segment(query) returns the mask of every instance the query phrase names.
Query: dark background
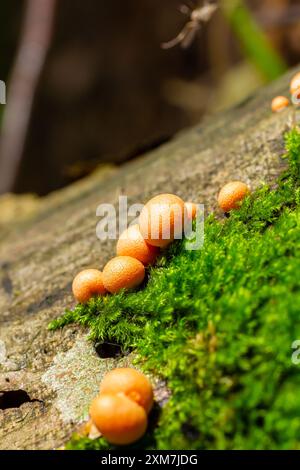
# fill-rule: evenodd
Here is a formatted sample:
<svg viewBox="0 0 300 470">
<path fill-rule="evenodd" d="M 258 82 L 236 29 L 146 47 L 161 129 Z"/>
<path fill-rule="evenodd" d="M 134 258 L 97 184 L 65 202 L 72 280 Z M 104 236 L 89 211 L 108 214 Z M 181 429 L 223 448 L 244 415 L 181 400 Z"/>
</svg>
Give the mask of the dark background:
<svg viewBox="0 0 300 470">
<path fill-rule="evenodd" d="M 162 143 L 179 130 L 200 120 L 204 114 L 213 113 L 236 102 L 270 79 L 251 61 L 222 11 L 218 12 L 208 25 L 204 26 L 191 47 L 185 50 L 179 47 L 165 51 L 160 47 L 161 43 L 176 36 L 187 20 L 177 9 L 180 0 L 59 0 L 56 6 L 55 19 L 50 47 L 34 95 L 34 101 L 26 136 L 26 141 L 13 183 L 8 189 L 15 192 L 32 192 L 43 195 L 86 175 L 101 163 L 120 164 Z M 300 1 L 280 0 L 248 0 L 245 4 L 287 67 L 296 64 L 300 57 Z M 18 0 L 6 0 L 2 6 L 0 78 L 10 84 L 12 69 L 20 42 L 27 2 Z M 5 113 L 9 100 L 6 106 L 1 106 L 1 114 Z M 2 166 L 2 177 L 6 168 Z"/>
</svg>

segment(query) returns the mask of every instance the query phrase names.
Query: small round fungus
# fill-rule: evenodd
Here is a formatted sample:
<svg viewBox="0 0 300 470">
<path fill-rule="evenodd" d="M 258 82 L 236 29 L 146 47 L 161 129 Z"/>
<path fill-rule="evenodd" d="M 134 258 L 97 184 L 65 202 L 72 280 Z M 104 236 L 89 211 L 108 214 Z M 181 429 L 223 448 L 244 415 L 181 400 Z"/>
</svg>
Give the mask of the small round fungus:
<svg viewBox="0 0 300 470">
<path fill-rule="evenodd" d="M 116 293 L 123 289 L 131 289 L 141 284 L 144 279 L 145 274 L 145 270 L 144 266 L 141 262 L 134 258 L 129 256 L 117 256 L 109 261 L 106 265 L 103 270 L 103 283 L 106 289 L 111 293 Z"/>
<path fill-rule="evenodd" d="M 147 415 L 143 407 L 139 405 L 124 394 L 120 393 L 118 394 L 101 394 L 94 399 L 90 407 L 90 417 L 97 428 L 106 439 L 112 444 L 123 445 L 131 444 L 141 438 L 144 434 L 147 428 Z"/>
<path fill-rule="evenodd" d="M 299 71 L 292 79 L 290 85 L 290 90 L 292 96 L 298 92 L 300 93 L 300 73 Z"/>
<path fill-rule="evenodd" d="M 282 96 L 276 96 L 272 101 L 271 107 L 273 112 L 280 112 L 286 108 L 290 105 L 290 101 L 286 97 Z"/>
<path fill-rule="evenodd" d="M 290 86 L 290 92 L 292 96 L 292 98 L 293 104 L 298 105 L 300 104 L 300 72 L 296 74 L 291 81 Z"/>
<path fill-rule="evenodd" d="M 139 218 L 139 228 L 144 239 L 151 245 L 159 247 L 165 247 L 182 234 L 184 221 L 185 207 L 183 200 L 176 195 L 168 194 L 161 194 L 151 199 L 144 207 Z"/>
<path fill-rule="evenodd" d="M 234 181 L 225 185 L 221 190 L 218 196 L 218 203 L 220 208 L 225 212 L 229 212 L 230 210 L 238 208 L 241 202 L 250 192 L 249 187 L 245 183 L 238 181 Z"/>
<path fill-rule="evenodd" d="M 87 302 L 91 297 L 103 295 L 107 292 L 104 286 L 103 281 L 103 276 L 102 272 L 96 269 L 86 269 L 77 274 L 73 281 L 72 288 L 73 293 L 75 298 L 78 302 L 83 303 Z"/>
<path fill-rule="evenodd" d="M 145 265 L 152 264 L 155 260 L 159 252 L 159 248 L 153 246 L 148 244 L 141 235 L 138 224 L 131 226 L 122 233 L 117 243 L 117 256 L 130 256 L 138 260 Z"/>
<path fill-rule="evenodd" d="M 129 398 L 144 408 L 147 414 L 151 410 L 153 403 L 153 389 L 151 384 L 147 377 L 144 374 L 133 368 L 116 368 L 105 375 L 100 387 L 100 394 L 114 394 L 122 392 Z"/>
</svg>

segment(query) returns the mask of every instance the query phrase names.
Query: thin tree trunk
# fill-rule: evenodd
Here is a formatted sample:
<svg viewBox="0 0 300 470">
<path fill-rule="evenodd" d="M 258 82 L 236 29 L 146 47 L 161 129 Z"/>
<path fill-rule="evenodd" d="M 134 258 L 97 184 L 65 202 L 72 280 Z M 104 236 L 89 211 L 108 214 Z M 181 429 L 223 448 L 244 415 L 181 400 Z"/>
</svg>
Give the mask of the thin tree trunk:
<svg viewBox="0 0 300 470">
<path fill-rule="evenodd" d="M 19 49 L 12 72 L 3 122 L 0 144 L 0 193 L 11 191 L 13 187 L 23 153 L 36 89 L 51 40 L 56 2 L 56 0 L 27 0 L 27 3 L 24 22 Z"/>
</svg>

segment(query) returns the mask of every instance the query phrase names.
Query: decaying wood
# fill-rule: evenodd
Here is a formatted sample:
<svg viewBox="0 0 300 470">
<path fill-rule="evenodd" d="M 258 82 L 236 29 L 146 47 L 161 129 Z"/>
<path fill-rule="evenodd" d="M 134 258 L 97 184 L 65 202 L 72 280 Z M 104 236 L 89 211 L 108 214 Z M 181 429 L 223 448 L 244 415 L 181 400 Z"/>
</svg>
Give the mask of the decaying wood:
<svg viewBox="0 0 300 470">
<path fill-rule="evenodd" d="M 83 182 L 47 198 L 37 212 L 30 213 L 28 218 L 10 225 L 0 237 L 0 339 L 2 343 L 0 385 L 0 406 L 6 403 L 0 410 L 0 449 L 49 449 L 61 446 L 85 416 L 90 398 L 97 392 L 98 384 L 105 370 L 118 363 L 118 359 L 102 359 L 97 356 L 91 344 L 87 342 L 85 332 L 74 325 L 53 333 L 47 330 L 48 322 L 62 313 L 65 308 L 75 305 L 70 290 L 72 278 L 81 269 L 88 266 L 101 267 L 114 254 L 115 241 L 100 242 L 96 237 L 95 230 L 97 222 L 96 209 L 100 203 L 118 204 L 118 195 L 126 194 L 131 202 L 143 203 L 151 196 L 163 192 L 175 193 L 187 200 L 205 204 L 207 212 L 216 208 L 216 193 L 223 183 L 233 179 L 241 179 L 255 188 L 263 182 L 273 182 L 285 166 L 280 157 L 284 151 L 283 134 L 286 129 L 291 109 L 275 115 L 270 112 L 270 102 L 275 95 L 287 93 L 289 76 L 262 90 L 234 109 L 208 119 L 202 124 L 180 134 L 169 143 L 119 170 L 92 176 Z M 16 407 L 6 407 L 11 401 Z M 130 361 L 130 357 L 125 357 L 121 361 Z M 5 394 L 16 391 L 15 395 Z"/>
</svg>

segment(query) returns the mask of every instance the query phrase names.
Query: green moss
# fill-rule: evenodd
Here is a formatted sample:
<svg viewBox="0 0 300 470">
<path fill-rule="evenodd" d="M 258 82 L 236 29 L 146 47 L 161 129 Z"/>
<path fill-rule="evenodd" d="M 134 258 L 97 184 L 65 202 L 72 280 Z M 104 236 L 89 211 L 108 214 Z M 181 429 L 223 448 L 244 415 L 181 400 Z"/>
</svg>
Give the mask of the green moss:
<svg viewBox="0 0 300 470">
<path fill-rule="evenodd" d="M 89 328 L 92 340 L 111 340 L 136 349 L 139 363 L 147 370 L 160 375 L 167 381 L 173 395 L 160 414 L 157 426 L 149 430 L 145 441 L 138 446 L 162 449 L 300 449 L 300 369 L 291 362 L 293 340 L 300 339 L 300 168 L 300 134 L 295 129 L 285 136 L 289 169 L 280 179 L 275 189 L 263 187 L 247 198 L 239 209 L 231 214 L 230 218 L 221 223 L 212 215 L 205 222 L 205 247 L 199 251 L 185 251 L 183 242 L 174 243 L 160 260 L 157 267 L 151 269 L 148 283 L 142 291 L 93 299 L 86 305 L 79 305 L 51 324 L 53 329 L 75 321 Z M 107 444 L 104 439 L 91 441 L 74 437 L 68 448 L 105 448 Z"/>
</svg>

